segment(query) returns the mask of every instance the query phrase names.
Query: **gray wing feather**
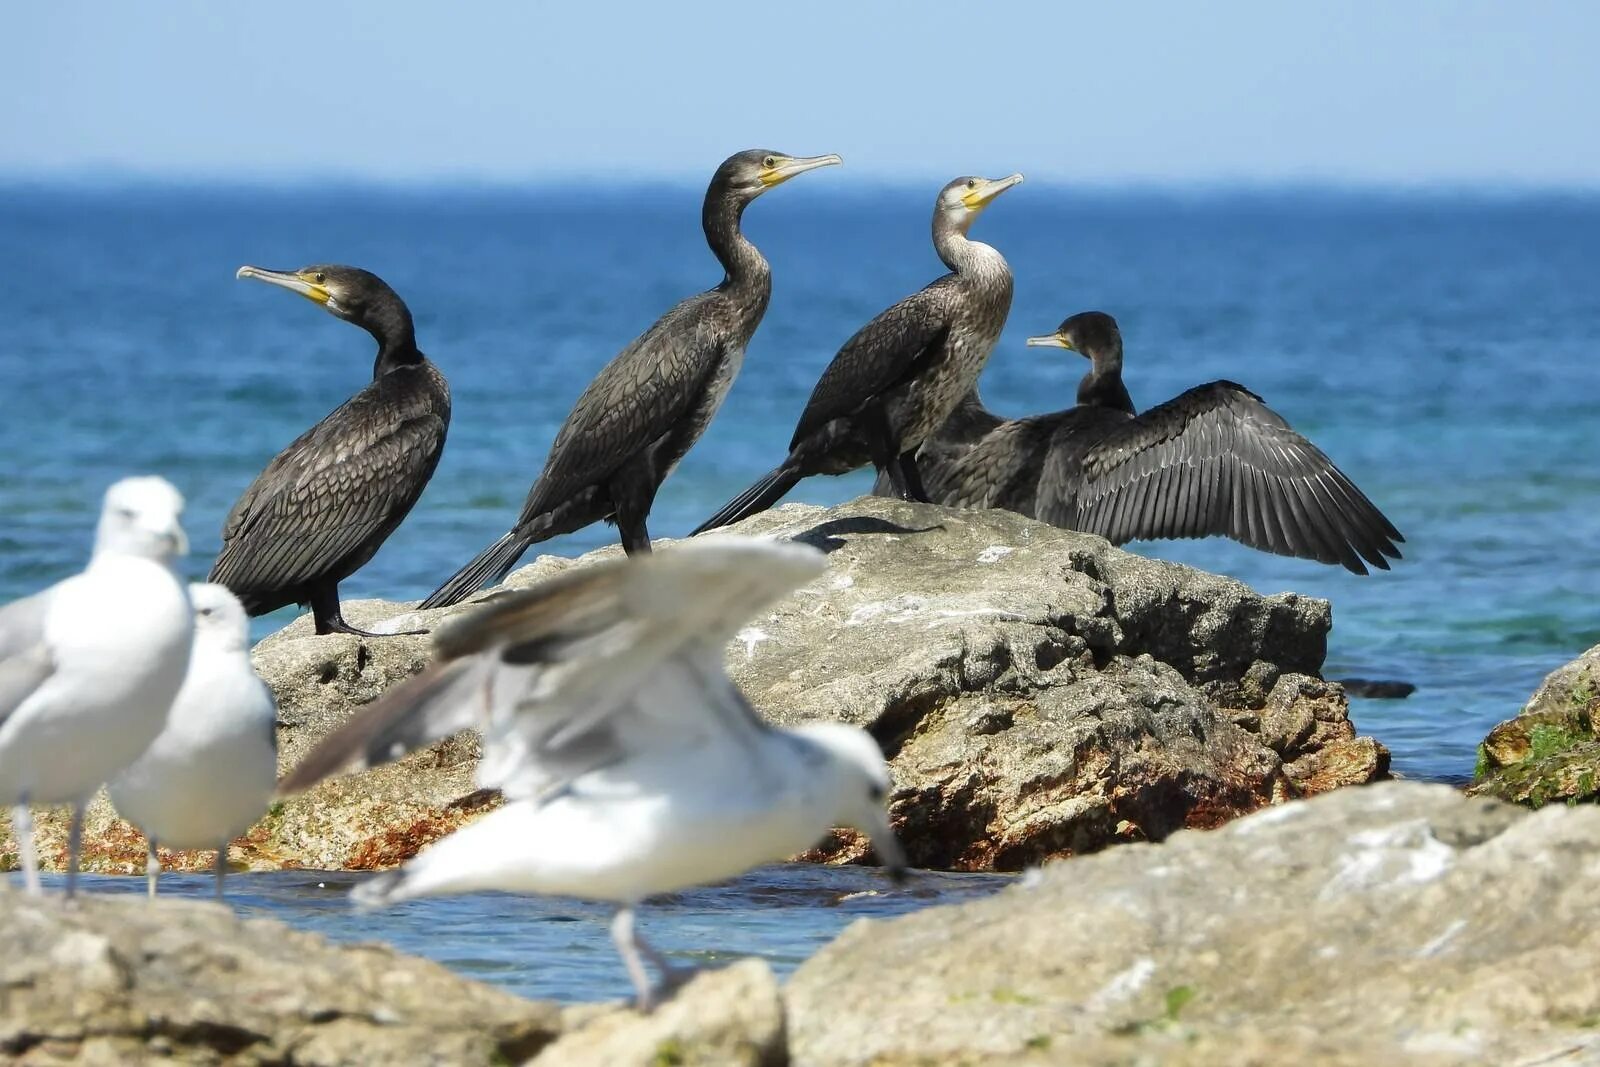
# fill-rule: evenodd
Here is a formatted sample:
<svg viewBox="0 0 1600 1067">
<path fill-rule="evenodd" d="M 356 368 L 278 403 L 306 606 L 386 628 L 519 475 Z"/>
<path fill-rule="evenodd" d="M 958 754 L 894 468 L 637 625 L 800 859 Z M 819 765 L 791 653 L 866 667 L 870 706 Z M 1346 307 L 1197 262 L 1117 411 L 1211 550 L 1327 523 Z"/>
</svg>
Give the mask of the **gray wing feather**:
<svg viewBox="0 0 1600 1067">
<path fill-rule="evenodd" d="M 531 589 L 504 593 L 435 634 L 438 663 L 391 690 L 324 741 L 279 787 L 294 792 L 342 770 L 386 762 L 469 726 L 485 728 L 485 753 L 479 784 L 533 796 L 644 743 L 677 743 L 694 732 L 716 730 L 715 715 L 726 713 L 728 682 L 721 661 L 723 646 L 753 613 L 824 569 L 822 554 L 802 545 L 712 535 L 641 558 L 626 557 L 574 570 Z M 743 702 L 743 730 L 766 729 Z"/>
<path fill-rule="evenodd" d="M 55 670 L 54 660 L 44 642 L 44 624 L 54 590 L 54 586 L 38 593 L 7 604 L 0 608 L 0 723 L 4 722 Z"/>
</svg>

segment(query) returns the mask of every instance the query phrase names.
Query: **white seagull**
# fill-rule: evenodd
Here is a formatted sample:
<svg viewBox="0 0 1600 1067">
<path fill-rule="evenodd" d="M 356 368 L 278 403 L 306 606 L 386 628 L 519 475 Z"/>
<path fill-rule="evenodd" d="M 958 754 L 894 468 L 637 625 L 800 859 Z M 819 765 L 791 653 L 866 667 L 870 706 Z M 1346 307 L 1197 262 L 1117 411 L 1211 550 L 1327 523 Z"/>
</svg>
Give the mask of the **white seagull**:
<svg viewBox="0 0 1600 1067">
<path fill-rule="evenodd" d="M 838 825 L 868 833 L 880 860 L 898 877 L 905 867 L 884 806 L 891 780 L 879 745 L 862 728 L 832 722 L 781 729 L 762 721 L 725 673 L 724 646 L 756 613 L 825 569 L 823 555 L 804 545 L 722 536 L 699 538 L 652 555 L 621 558 L 564 574 L 535 588 L 500 595 L 435 633 L 436 661 L 337 730 L 282 783 L 283 792 L 305 788 L 331 773 L 380 763 L 471 725 L 485 731 L 479 786 L 502 789 L 508 804 L 426 849 L 402 868 L 371 878 L 354 892 L 358 903 L 374 907 L 421 896 L 493 889 L 574 896 L 617 903 L 612 934 L 645 1012 L 657 1001 L 643 960 L 661 970 L 665 988 L 683 977 L 634 930 L 634 908 L 646 897 L 724 879 L 804 851 Z"/>
<path fill-rule="evenodd" d="M 182 681 L 189 658 L 193 627 L 188 594 L 170 564 L 188 549 L 181 523 L 182 496 L 158 476 L 117 481 L 106 493 L 91 560 L 84 571 L 30 597 L 0 607 L 0 803 L 14 804 L 14 825 L 28 892 L 40 892 L 29 804 L 72 804 L 67 895 L 75 891 L 85 805 L 94 791 L 140 755 L 160 733 Z"/>
<path fill-rule="evenodd" d="M 108 795 L 119 813 L 142 830 L 148 839 L 147 878 L 149 895 L 156 896 L 159 874 L 158 843 L 177 850 L 216 848 L 216 897 L 222 900 L 229 841 L 248 830 L 268 807 L 276 784 L 276 706 L 271 691 L 254 671 L 249 654 L 249 621 L 242 603 L 222 584 L 196 583 L 189 587 L 195 623 L 193 649 L 184 681 L 161 734 L 142 756 L 111 784 Z"/>
</svg>

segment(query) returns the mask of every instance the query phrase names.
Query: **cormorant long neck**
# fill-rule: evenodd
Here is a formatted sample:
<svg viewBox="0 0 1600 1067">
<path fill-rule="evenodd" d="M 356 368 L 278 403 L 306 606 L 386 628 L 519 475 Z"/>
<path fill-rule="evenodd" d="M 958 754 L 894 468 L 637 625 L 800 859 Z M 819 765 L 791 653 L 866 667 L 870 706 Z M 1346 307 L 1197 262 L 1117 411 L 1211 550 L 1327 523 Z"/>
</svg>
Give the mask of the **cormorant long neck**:
<svg viewBox="0 0 1600 1067">
<path fill-rule="evenodd" d="M 425 357 L 416 347 L 413 320 L 408 308 L 396 297 L 375 303 L 361 324 L 378 341 L 379 349 L 375 361 L 373 375 L 375 379 L 395 368 L 421 363 Z"/>
<path fill-rule="evenodd" d="M 1091 369 L 1080 382 L 1077 392 L 1077 405 L 1082 406 L 1099 406 L 1121 411 L 1131 415 L 1136 414 L 1136 410 L 1122 379 L 1122 351 L 1119 343 L 1102 348 L 1091 349 L 1087 352 L 1092 362 Z"/>
<path fill-rule="evenodd" d="M 742 233 L 740 226 L 743 212 L 749 200 L 715 183 L 707 192 L 703 208 L 703 226 L 708 244 L 725 271 L 725 279 L 718 288 L 726 292 L 756 297 L 754 302 L 764 307 L 766 294 L 770 293 L 770 266 L 760 252 Z"/>
<path fill-rule="evenodd" d="M 970 224 L 970 216 L 963 223 L 953 220 L 941 212 L 936 212 L 933 221 L 932 232 L 935 249 L 943 262 L 956 274 L 967 275 L 983 272 L 987 268 L 1006 268 L 1004 260 L 996 249 L 986 244 L 970 239 L 966 233 L 966 225 Z"/>
</svg>

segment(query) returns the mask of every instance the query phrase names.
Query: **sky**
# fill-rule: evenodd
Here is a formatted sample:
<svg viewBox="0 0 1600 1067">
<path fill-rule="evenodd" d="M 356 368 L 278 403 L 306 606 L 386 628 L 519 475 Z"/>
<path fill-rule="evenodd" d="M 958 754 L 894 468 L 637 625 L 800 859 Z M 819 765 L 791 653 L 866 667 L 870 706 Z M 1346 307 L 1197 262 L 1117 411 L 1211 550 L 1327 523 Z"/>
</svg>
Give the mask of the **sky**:
<svg viewBox="0 0 1600 1067">
<path fill-rule="evenodd" d="M 1033 0 L 1006 2 L 615 0 L 609 2 L 349 0 L 315 4 L 53 0 L 8 7 L 0 95 L 0 178 L 42 180 L 123 176 L 263 182 L 335 178 L 363 181 L 516 183 L 637 177 L 700 180 L 732 150 L 763 146 L 794 154 L 842 153 L 852 180 L 885 183 L 1018 170 L 1045 181 L 1184 186 L 1244 183 L 1599 188 L 1600 4 L 1587 0 L 1482 0 L 1121 4 Z"/>
</svg>

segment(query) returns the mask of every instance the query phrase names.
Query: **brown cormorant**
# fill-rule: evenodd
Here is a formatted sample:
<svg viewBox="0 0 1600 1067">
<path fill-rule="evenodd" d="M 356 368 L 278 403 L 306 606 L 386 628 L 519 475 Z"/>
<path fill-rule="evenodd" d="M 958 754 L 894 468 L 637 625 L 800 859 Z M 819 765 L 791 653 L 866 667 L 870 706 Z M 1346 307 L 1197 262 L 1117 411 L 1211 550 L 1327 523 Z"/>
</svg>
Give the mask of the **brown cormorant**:
<svg viewBox="0 0 1600 1067">
<path fill-rule="evenodd" d="M 1055 346 L 1078 352 L 1092 361 L 1071 410 L 1007 421 L 987 411 L 973 389 L 918 456 L 925 484 L 935 502 L 954 506 L 1013 510 L 1065 528 L 1102 535 L 1115 544 L 1141 539 L 1226 536 L 1260 550 L 1343 566 L 1362 575 L 1370 565 L 1387 571 L 1404 537 L 1329 458 L 1246 388 L 1225 379 L 1198 386 L 1138 415 L 1121 377 L 1123 349 L 1119 328 L 1112 316 L 1091 310 L 1066 319 L 1054 334 L 1027 339 L 1030 346 Z M 892 487 L 881 477 L 874 492 L 892 496 Z"/>
<path fill-rule="evenodd" d="M 539 479 L 531 488 L 515 525 L 421 603 L 421 609 L 456 604 L 482 586 L 502 579 L 530 545 L 605 520 L 617 524 L 627 554 L 651 550 L 646 521 L 659 487 L 708 426 L 736 377 L 747 345 L 766 312 L 772 287 L 769 263 L 739 229 L 744 209 L 763 192 L 807 171 L 842 162 L 839 156 L 796 157 L 754 148 L 734 155 L 719 165 L 706 192 L 701 219 L 708 244 L 726 273 L 719 286 L 680 302 L 611 360 L 585 389 L 556 436 Z"/>
<path fill-rule="evenodd" d="M 284 273 L 245 265 L 236 275 L 291 289 L 370 333 L 379 344 L 372 382 L 277 454 L 234 505 L 223 525 L 223 546 L 208 579 L 229 587 L 254 617 L 294 603 L 311 605 L 318 635 L 334 632 L 373 636 L 346 623 L 341 616 L 337 584 L 365 564 L 411 510 L 433 474 L 442 453 L 451 411 L 449 388 L 442 374 L 416 347 L 412 316 L 401 298 L 375 274 L 349 266 L 315 265 Z"/>
<path fill-rule="evenodd" d="M 970 224 L 996 196 L 1022 181 L 1021 173 L 998 179 L 959 177 L 940 190 L 933 216 L 932 233 L 935 250 L 951 272 L 882 312 L 847 341 L 823 373 L 799 421 L 784 462 L 731 501 L 693 532 L 700 532 L 728 525 L 771 507 L 802 479 L 813 474 L 844 474 L 871 462 L 903 498 L 928 500 L 912 453 L 942 424 L 960 398 L 971 389 L 1001 334 L 1012 301 L 1012 273 L 996 249 L 966 237 Z"/>
</svg>

